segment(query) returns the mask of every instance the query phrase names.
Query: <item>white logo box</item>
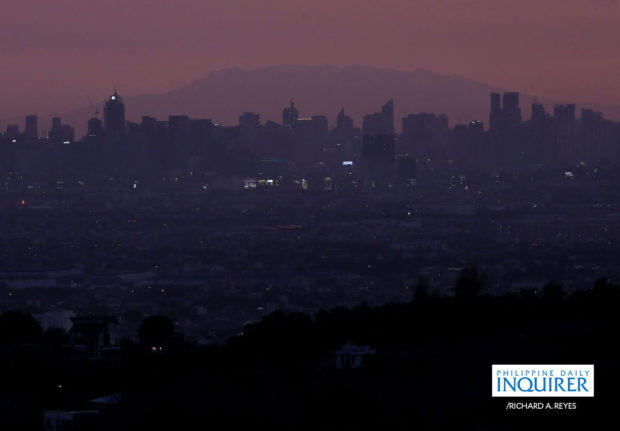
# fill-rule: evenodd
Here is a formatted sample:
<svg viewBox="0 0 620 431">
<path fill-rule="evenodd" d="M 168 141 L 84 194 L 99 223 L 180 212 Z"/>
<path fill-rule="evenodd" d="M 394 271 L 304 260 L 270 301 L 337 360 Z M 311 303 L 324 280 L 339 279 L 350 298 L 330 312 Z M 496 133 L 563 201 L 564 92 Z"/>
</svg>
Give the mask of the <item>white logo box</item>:
<svg viewBox="0 0 620 431">
<path fill-rule="evenodd" d="M 492 397 L 594 397 L 594 365 L 569 364 L 559 365 L 530 365 L 492 364 Z"/>
</svg>

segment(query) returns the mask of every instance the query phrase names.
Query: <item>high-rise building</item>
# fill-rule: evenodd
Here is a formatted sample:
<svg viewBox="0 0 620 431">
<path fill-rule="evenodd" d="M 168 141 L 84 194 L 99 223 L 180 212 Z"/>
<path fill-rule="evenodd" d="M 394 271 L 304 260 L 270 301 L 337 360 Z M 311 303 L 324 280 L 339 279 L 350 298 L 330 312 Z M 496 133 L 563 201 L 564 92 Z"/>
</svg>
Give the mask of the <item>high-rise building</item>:
<svg viewBox="0 0 620 431">
<path fill-rule="evenodd" d="M 402 139 L 403 149 L 406 153 L 425 158 L 435 158 L 440 150 L 440 147 L 448 130 L 448 117 L 444 114 L 437 115 L 423 112 L 416 114 L 412 114 L 402 119 Z"/>
<path fill-rule="evenodd" d="M 381 111 L 383 118 L 385 127 L 387 128 L 388 134 L 393 135 L 394 133 L 394 116 L 393 101 L 391 98 L 386 104 L 382 106 Z"/>
<path fill-rule="evenodd" d="M 16 139 L 18 138 L 20 133 L 19 130 L 19 126 L 15 124 L 12 124 L 7 126 L 5 136 L 9 139 Z"/>
<path fill-rule="evenodd" d="M 546 117 L 546 113 L 543 104 L 537 102 L 533 102 L 531 108 L 531 120 L 535 121 L 538 120 L 542 119 Z"/>
<path fill-rule="evenodd" d="M 52 119 L 52 123 L 51 130 L 59 130 L 61 127 L 61 118 L 59 117 L 53 117 Z"/>
<path fill-rule="evenodd" d="M 177 144 L 186 138 L 189 130 L 189 117 L 186 115 L 169 115 L 168 122 L 170 130 L 170 135 L 173 142 Z"/>
<path fill-rule="evenodd" d="M 501 95 L 502 94 L 493 92 L 490 96 L 491 100 L 491 112 L 498 112 L 501 108 Z"/>
<path fill-rule="evenodd" d="M 408 156 L 401 156 L 396 159 L 396 178 L 399 185 L 407 187 L 415 185 L 416 181 L 416 159 Z"/>
<path fill-rule="evenodd" d="M 522 122 L 522 117 L 520 108 L 519 103 L 519 92 L 507 92 L 503 94 L 503 105 L 502 109 L 506 118 L 508 125 L 513 126 L 518 124 Z"/>
<path fill-rule="evenodd" d="M 284 117 L 282 123 L 284 127 L 292 128 L 295 124 L 299 117 L 299 113 L 295 106 L 292 100 L 289 108 L 284 108 L 282 116 Z"/>
<path fill-rule="evenodd" d="M 339 113 L 337 117 L 337 128 L 340 129 L 353 129 L 353 119 L 345 114 L 344 107 Z"/>
<path fill-rule="evenodd" d="M 105 132 L 109 135 L 117 136 L 121 136 L 125 134 L 125 106 L 120 96 L 115 91 L 106 103 L 104 107 L 103 117 L 103 124 Z"/>
<path fill-rule="evenodd" d="M 470 122 L 468 128 L 471 130 L 481 133 L 484 131 L 484 123 L 478 120 L 474 120 Z"/>
<path fill-rule="evenodd" d="M 212 136 L 213 124 L 211 119 L 190 119 L 189 124 L 189 139 L 190 155 L 208 155 L 211 150 L 212 144 Z"/>
<path fill-rule="evenodd" d="M 293 131 L 295 146 L 295 153 L 294 158 L 302 164 L 312 165 L 321 159 L 324 150 L 327 146 L 329 133 L 328 126 L 328 121 L 326 117 L 322 115 L 299 118 L 294 123 Z"/>
<path fill-rule="evenodd" d="M 503 95 L 502 99 L 503 109 L 510 110 L 514 110 L 519 109 L 519 93 L 517 92 L 505 92 Z"/>
<path fill-rule="evenodd" d="M 61 118 L 59 117 L 53 117 L 52 120 L 52 124 L 48 134 L 49 139 L 53 142 L 57 143 L 61 142 L 63 137 L 62 128 Z"/>
<path fill-rule="evenodd" d="M 522 117 L 519 102 L 519 92 L 507 92 L 503 94 L 501 104 L 500 101 L 500 93 L 491 93 L 490 102 L 491 100 L 491 106 L 489 122 L 490 130 L 502 133 L 511 128 L 518 125 L 522 122 Z"/>
<path fill-rule="evenodd" d="M 382 106 L 381 111 L 364 116 L 363 123 L 362 155 L 364 163 L 365 179 L 366 184 L 372 187 L 382 184 L 390 183 L 394 168 L 394 157 L 395 153 L 394 138 L 393 107 L 393 101 L 389 100 L 386 104 Z"/>
<path fill-rule="evenodd" d="M 38 123 L 36 115 L 27 115 L 25 121 L 25 134 L 27 139 L 31 141 L 36 141 L 38 138 Z"/>
<path fill-rule="evenodd" d="M 242 128 L 258 128 L 260 125 L 260 115 L 255 113 L 249 112 L 245 112 L 240 115 L 239 120 L 239 126 Z"/>
<path fill-rule="evenodd" d="M 243 147 L 254 150 L 259 143 L 260 115 L 252 112 L 243 112 L 239 118 L 239 141 Z"/>
<path fill-rule="evenodd" d="M 567 105 L 555 105 L 553 115 L 554 131 L 556 146 L 562 157 L 562 161 L 577 161 L 577 159 L 586 157 L 583 148 L 577 148 L 576 143 L 576 109 L 575 104 L 569 104 Z"/>
<path fill-rule="evenodd" d="M 101 120 L 97 118 L 94 117 L 89 119 L 87 124 L 88 126 L 88 135 L 91 136 L 101 136 L 103 133 L 103 125 Z"/>
<path fill-rule="evenodd" d="M 376 112 L 372 114 L 365 115 L 363 119 L 363 132 L 364 136 L 370 136 L 381 135 L 386 136 L 394 134 L 393 105 L 393 100 L 389 100 L 385 105 L 383 105 L 380 112 Z"/>
<path fill-rule="evenodd" d="M 581 118 L 579 122 L 579 129 L 577 151 L 580 161 L 592 164 L 597 164 L 606 158 L 606 145 L 604 133 L 604 119 L 602 113 L 589 109 L 582 109 Z"/>
<path fill-rule="evenodd" d="M 518 166 L 531 161 L 531 154 L 526 146 L 528 141 L 527 128 L 523 127 L 522 117 L 519 102 L 519 93 L 515 92 L 505 92 L 502 97 L 502 106 L 499 106 L 499 93 L 491 93 L 490 132 L 492 158 L 494 165 L 500 169 L 514 169 Z"/>
<path fill-rule="evenodd" d="M 167 121 L 158 121 L 155 117 L 143 116 L 141 123 L 142 128 L 146 137 L 146 151 L 148 159 L 148 165 L 152 173 L 161 173 L 163 169 L 167 167 L 171 158 L 170 154 L 169 135 L 169 127 Z"/>
<path fill-rule="evenodd" d="M 567 105 L 556 105 L 554 108 L 554 119 L 562 121 L 574 122 L 576 118 L 576 108 L 575 104 L 569 104 Z"/>
<path fill-rule="evenodd" d="M 51 141 L 58 144 L 63 143 L 69 143 L 74 141 L 74 128 L 69 125 L 63 124 L 62 125 L 60 117 L 52 117 L 52 125 L 48 135 Z"/>
<path fill-rule="evenodd" d="M 66 125 L 62 125 L 61 130 L 63 139 L 63 143 L 69 143 L 74 141 L 75 140 L 74 135 L 74 129 L 71 125 L 65 124 Z"/>
<path fill-rule="evenodd" d="M 167 161 L 173 169 L 184 169 L 185 162 L 189 156 L 190 151 L 189 146 L 189 117 L 186 115 L 172 115 L 168 117 L 169 132 L 168 136 L 167 155 L 168 159 Z"/>
<path fill-rule="evenodd" d="M 531 106 L 531 117 L 527 127 L 527 144 L 525 148 L 526 162 L 532 164 L 548 164 L 553 162 L 553 159 L 558 160 L 558 151 L 553 132 L 553 119 L 549 116 L 545 110 L 544 105 L 538 102 L 534 102 Z"/>
<path fill-rule="evenodd" d="M 352 118 L 346 115 L 344 109 L 342 109 L 337 116 L 337 125 L 335 129 L 330 132 L 332 138 L 332 142 L 331 146 L 339 152 L 341 156 L 351 160 L 354 152 L 355 133 Z"/>
<path fill-rule="evenodd" d="M 490 98 L 490 109 L 489 126 L 491 130 L 495 130 L 499 128 L 499 122 L 501 114 L 501 95 L 498 93 L 491 93 Z"/>
</svg>

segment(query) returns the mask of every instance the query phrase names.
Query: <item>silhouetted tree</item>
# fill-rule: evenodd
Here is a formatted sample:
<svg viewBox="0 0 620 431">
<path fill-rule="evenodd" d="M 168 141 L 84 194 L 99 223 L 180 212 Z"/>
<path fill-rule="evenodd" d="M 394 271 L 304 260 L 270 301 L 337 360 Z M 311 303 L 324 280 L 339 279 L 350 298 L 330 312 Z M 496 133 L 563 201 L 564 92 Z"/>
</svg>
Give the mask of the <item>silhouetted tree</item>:
<svg viewBox="0 0 620 431">
<path fill-rule="evenodd" d="M 600 315 L 597 317 L 617 322 L 617 314 L 616 310 L 617 306 L 620 301 L 620 286 L 612 283 L 606 278 L 601 278 L 596 280 L 591 291 L 591 298 L 594 309 Z"/>
<path fill-rule="evenodd" d="M 174 334 L 174 323 L 167 317 L 159 315 L 153 315 L 155 316 L 150 316 L 144 319 L 138 331 L 138 337 L 141 343 L 148 346 L 158 346 L 163 345 L 167 338 Z"/>
<path fill-rule="evenodd" d="M 288 313 L 278 310 L 266 316 L 259 322 L 248 325 L 244 328 L 244 335 L 240 341 L 247 346 L 253 346 L 253 350 L 266 361 L 275 364 L 281 365 L 285 363 L 289 365 L 298 363 L 308 357 L 317 353 L 317 341 L 314 323 L 310 317 L 301 313 Z"/>
<path fill-rule="evenodd" d="M 0 345 L 20 344 L 41 343 L 43 336 L 43 331 L 39 322 L 34 319 L 30 314 L 19 311 L 9 311 L 0 316 Z"/>
<path fill-rule="evenodd" d="M 423 301 L 428 299 L 430 295 L 429 290 L 429 281 L 427 276 L 421 275 L 419 278 L 418 284 L 415 289 L 414 296 L 414 301 Z"/>
<path fill-rule="evenodd" d="M 480 271 L 475 267 L 470 267 L 464 269 L 460 274 L 455 287 L 455 295 L 460 298 L 472 298 L 478 296 L 483 291 L 486 280 L 486 274 Z"/>
<path fill-rule="evenodd" d="M 561 284 L 552 282 L 548 282 L 550 283 L 545 284 L 542 290 L 542 298 L 544 302 L 549 303 L 558 303 L 564 299 L 565 293 Z"/>
<path fill-rule="evenodd" d="M 620 291 L 620 287 L 611 283 L 609 279 L 605 278 L 600 278 L 595 281 L 592 289 L 596 297 L 597 296 L 609 296 L 611 297 L 618 294 Z"/>
<path fill-rule="evenodd" d="M 50 345 L 59 346 L 65 343 L 69 343 L 69 337 L 67 333 L 63 329 L 59 328 L 49 328 L 45 333 L 45 340 L 46 344 Z"/>
</svg>

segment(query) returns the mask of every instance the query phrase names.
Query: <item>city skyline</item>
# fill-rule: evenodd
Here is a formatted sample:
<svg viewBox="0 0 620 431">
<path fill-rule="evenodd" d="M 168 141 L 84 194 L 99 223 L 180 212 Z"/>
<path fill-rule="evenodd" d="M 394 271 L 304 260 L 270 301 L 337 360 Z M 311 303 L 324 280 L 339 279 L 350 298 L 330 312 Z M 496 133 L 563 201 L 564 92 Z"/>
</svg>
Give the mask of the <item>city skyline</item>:
<svg viewBox="0 0 620 431">
<path fill-rule="evenodd" d="M 620 120 L 620 105 L 616 106 L 593 103 L 582 103 L 567 97 L 555 99 L 527 94 L 516 88 L 503 88 L 484 84 L 457 76 L 442 75 L 425 69 L 418 69 L 410 72 L 359 65 L 353 65 L 340 68 L 335 66 L 315 66 L 283 65 L 252 69 L 233 68 L 217 71 L 202 79 L 166 93 L 131 96 L 131 91 L 119 90 L 132 107 L 127 114 L 127 120 L 138 122 L 143 114 L 157 117 L 182 114 L 212 118 L 223 125 L 232 125 L 243 112 L 260 112 L 264 120 L 280 122 L 280 105 L 291 100 L 304 104 L 312 114 L 326 114 L 330 117 L 335 116 L 340 108 L 345 108 L 356 122 L 360 122 L 369 109 L 383 100 L 391 98 L 396 100 L 395 117 L 402 117 L 414 112 L 447 113 L 451 126 L 480 120 L 488 127 L 487 96 L 489 92 L 520 92 L 523 103 L 523 117 L 529 117 L 531 103 L 543 103 L 551 112 L 555 106 L 575 102 L 579 111 L 584 108 L 602 112 L 606 117 L 616 121 Z M 25 115 L 36 114 L 45 131 L 50 129 L 44 126 L 55 117 L 62 117 L 75 127 L 77 137 L 87 132 L 86 121 L 96 113 L 102 118 L 103 107 L 109 96 L 118 87 L 109 87 L 100 101 L 87 97 L 78 109 L 63 112 L 59 109 L 49 112 L 39 112 L 33 104 L 22 113 L 14 111 L 9 117 L 0 117 L 0 130 L 4 130 L 9 124 L 22 123 Z M 347 86 L 340 85 L 344 81 L 350 81 Z M 97 86 L 95 91 L 101 91 L 101 86 Z M 400 132 L 400 123 L 395 129 Z"/>
<path fill-rule="evenodd" d="M 1 32 L 5 59 L 0 98 L 9 101 L 0 113 L 0 118 L 6 117 L 6 106 L 21 112 L 30 103 L 40 114 L 60 105 L 60 112 L 83 106 L 87 96 L 92 100 L 103 100 L 109 88 L 117 87 L 129 96 L 169 91 L 226 67 L 256 68 L 276 64 L 333 64 L 340 66 L 356 63 L 407 70 L 423 67 L 444 74 L 454 74 L 531 94 L 553 98 L 565 97 L 578 102 L 620 103 L 620 90 L 616 84 L 620 67 L 617 51 L 619 5 L 615 2 L 596 0 L 587 4 L 574 0 L 535 2 L 530 0 L 519 2 L 480 0 L 458 1 L 454 0 L 407 2 L 401 0 L 349 2 L 345 1 L 283 2 L 239 1 L 214 5 L 164 0 L 155 3 L 138 0 L 127 2 L 111 1 L 104 4 L 66 0 L 53 3 L 29 0 L 7 9 Z"/>
<path fill-rule="evenodd" d="M 620 288 L 620 0 L 132 0 L 20 0 L 3 8 L 0 20 L 0 332 L 0 431 L 119 431 L 212 428 L 291 430 L 591 429 L 614 420 L 620 365 L 612 341 L 617 334 Z"/>
<path fill-rule="evenodd" d="M 576 104 L 555 104 L 552 109 L 536 100 L 531 103 L 531 115 L 523 115 L 520 92 L 491 92 L 488 96 L 488 129 L 484 121 L 474 120 L 451 127 L 446 113 L 415 112 L 402 117 L 402 134 L 395 129 L 395 104 L 392 98 L 381 104 L 380 110 L 365 114 L 356 128 L 355 120 L 341 109 L 332 128 L 328 116 L 300 111 L 293 101 L 281 108 L 281 123 L 268 120 L 261 122 L 261 113 L 248 111 L 241 113 L 235 126 L 226 126 L 211 118 L 190 116 L 185 114 L 168 114 L 167 120 L 143 114 L 140 123 L 127 120 L 124 98 L 115 90 L 103 107 L 103 122 L 96 111 L 87 123 L 88 132 L 80 139 L 72 124 L 63 124 L 62 117 L 53 117 L 49 132 L 38 133 L 38 116 L 26 115 L 23 132 L 19 124 L 8 125 L 4 134 L 0 134 L 0 148 L 5 156 L 2 165 L 10 176 L 53 179 L 73 177 L 80 184 L 95 173 L 133 178 L 133 189 L 141 180 L 156 181 L 167 176 L 192 180 L 242 175 L 243 183 L 233 180 L 229 183 L 232 188 L 255 188 L 261 181 L 266 184 L 321 189 L 346 188 L 415 187 L 420 170 L 494 175 L 510 172 L 526 175 L 530 172 L 543 170 L 573 178 L 575 169 L 587 168 L 591 175 L 596 175 L 599 169 L 614 171 L 620 159 L 620 124 L 604 117 L 603 113 L 590 109 L 581 109 L 578 117 Z"/>
</svg>

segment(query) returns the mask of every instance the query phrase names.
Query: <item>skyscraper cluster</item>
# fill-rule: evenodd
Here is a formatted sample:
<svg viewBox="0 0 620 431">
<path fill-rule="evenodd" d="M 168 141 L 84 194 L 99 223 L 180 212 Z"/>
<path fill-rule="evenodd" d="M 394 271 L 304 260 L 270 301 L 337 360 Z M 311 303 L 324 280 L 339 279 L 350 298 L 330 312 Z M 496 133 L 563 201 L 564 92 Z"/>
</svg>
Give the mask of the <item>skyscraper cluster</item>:
<svg viewBox="0 0 620 431">
<path fill-rule="evenodd" d="M 144 116 L 139 124 L 127 120 L 123 98 L 115 91 L 104 104 L 102 120 L 96 115 L 88 120 L 86 137 L 76 141 L 73 127 L 54 117 L 47 135 L 40 133 L 36 114 L 27 116 L 23 133 L 17 125 L 9 125 L 0 137 L 2 170 L 34 177 L 73 178 L 89 176 L 134 178 L 148 182 L 170 177 L 201 181 L 221 175 L 254 178 L 259 182 L 274 184 L 285 178 L 300 184 L 344 182 L 355 187 L 379 187 L 414 183 L 417 176 L 459 170 L 463 172 L 517 172 L 535 169 L 568 169 L 572 166 L 600 168 L 620 163 L 620 128 L 618 123 L 604 119 L 601 113 L 584 108 L 577 119 L 575 105 L 555 105 L 550 113 L 545 105 L 534 102 L 529 119 L 524 121 L 518 92 L 491 93 L 488 131 L 480 120 L 450 127 L 447 115 L 422 112 L 406 115 L 402 120 L 402 133 L 396 133 L 394 123 L 394 101 L 389 99 L 378 111 L 364 116 L 361 128 L 355 127 L 354 121 L 342 108 L 336 116 L 335 127 L 331 127 L 326 115 L 302 115 L 293 102 L 282 110 L 282 124 L 271 121 L 262 122 L 259 113 L 242 112 L 237 126 L 224 126 L 206 118 L 195 119 L 185 115 L 171 115 L 165 120 Z"/>
</svg>

